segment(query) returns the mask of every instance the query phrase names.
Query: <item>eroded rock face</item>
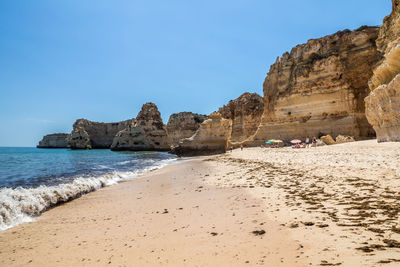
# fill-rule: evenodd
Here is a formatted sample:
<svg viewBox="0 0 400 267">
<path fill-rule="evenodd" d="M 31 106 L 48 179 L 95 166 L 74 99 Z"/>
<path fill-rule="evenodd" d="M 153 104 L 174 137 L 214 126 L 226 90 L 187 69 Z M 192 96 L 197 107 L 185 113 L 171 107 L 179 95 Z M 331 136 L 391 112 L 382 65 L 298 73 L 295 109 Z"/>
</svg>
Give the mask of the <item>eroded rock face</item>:
<svg viewBox="0 0 400 267">
<path fill-rule="evenodd" d="M 209 118 L 208 116 L 194 113 L 190 112 L 182 112 L 176 113 L 171 115 L 167 124 L 167 132 L 170 140 L 170 144 L 174 146 L 178 145 L 180 140 L 193 136 L 199 127 L 202 122 Z"/>
<path fill-rule="evenodd" d="M 366 106 L 366 115 L 369 122 L 373 127 L 376 132 L 378 141 L 400 141 L 400 0 L 393 0 L 393 9 L 391 14 L 385 18 L 383 24 L 379 33 L 379 37 L 376 43 L 380 52 L 384 53 L 384 57 L 375 70 L 369 84 L 371 92 L 365 100 Z"/>
<path fill-rule="evenodd" d="M 110 123 L 94 122 L 84 119 L 79 119 L 74 123 L 72 132 L 71 133 L 67 140 L 72 150 L 73 149 L 80 149 L 103 148 L 110 148 L 114 138 L 117 133 L 123 129 L 127 128 L 133 120 L 128 120 L 120 122 Z"/>
<path fill-rule="evenodd" d="M 130 125 L 116 134 L 113 140 L 111 147 L 112 150 L 121 150 L 144 151 L 156 150 L 159 151 L 168 151 L 170 147 L 169 141 L 166 129 L 164 125 L 157 107 L 153 102 L 144 104 L 135 121 L 132 121 Z"/>
<path fill-rule="evenodd" d="M 266 140 L 273 138 L 288 140 L 296 138 L 316 137 L 329 134 L 335 136 L 341 134 L 354 136 L 356 139 L 374 137 L 374 131 L 367 121 L 365 115 L 364 99 L 368 92 L 368 80 L 372 75 L 373 66 L 380 60 L 380 54 L 376 48 L 375 41 L 378 35 L 379 27 L 363 27 L 355 31 L 344 31 L 318 39 L 309 40 L 306 44 L 299 45 L 292 49 L 290 53 L 286 53 L 272 65 L 263 85 L 264 97 L 264 111 L 259 128 L 253 138 L 254 144 L 262 143 Z"/>
<path fill-rule="evenodd" d="M 37 148 L 67 148 L 68 144 L 67 145 L 67 140 L 68 134 L 64 133 L 54 133 L 56 134 L 51 134 L 44 136 L 37 146 Z"/>
<path fill-rule="evenodd" d="M 231 101 L 226 105 L 219 109 L 218 111 L 222 116 L 223 118 L 232 120 L 232 131 L 230 141 L 232 143 L 239 143 L 245 140 L 254 135 L 257 130 L 260 123 L 263 112 L 264 106 L 263 98 L 255 93 L 250 93 L 246 92 L 236 99 Z"/>
<path fill-rule="evenodd" d="M 205 120 L 200 126 L 200 127 L 192 137 L 188 138 L 182 140 L 177 147 L 173 148 L 172 153 L 182 156 L 209 155 L 212 154 L 225 153 L 228 145 L 228 141 L 230 137 L 232 129 L 232 121 L 228 119 L 224 119 L 219 113 L 212 113 L 209 119 Z"/>
</svg>

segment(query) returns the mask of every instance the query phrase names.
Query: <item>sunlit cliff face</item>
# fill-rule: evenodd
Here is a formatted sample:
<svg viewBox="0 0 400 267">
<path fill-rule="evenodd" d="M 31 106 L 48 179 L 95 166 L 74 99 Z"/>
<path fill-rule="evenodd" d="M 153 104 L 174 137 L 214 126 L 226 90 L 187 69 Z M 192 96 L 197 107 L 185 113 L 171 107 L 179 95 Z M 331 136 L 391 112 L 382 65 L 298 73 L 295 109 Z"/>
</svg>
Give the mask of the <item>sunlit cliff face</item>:
<svg viewBox="0 0 400 267">
<path fill-rule="evenodd" d="M 366 116 L 369 122 L 373 127 L 376 132 L 378 141 L 400 141 L 400 0 L 393 0 L 393 10 L 391 15 L 386 17 L 380 30 L 379 37 L 376 43 L 380 52 L 384 54 L 384 58 L 379 65 L 374 71 L 373 75 L 369 82 L 371 93 L 365 98 L 366 110 Z"/>
<path fill-rule="evenodd" d="M 385 58 L 381 65 L 375 70 L 374 69 L 374 74 L 369 83 L 369 86 L 372 91 L 378 87 L 382 85 L 386 85 L 390 83 L 394 79 L 396 75 L 400 73 L 400 39 L 396 43 L 392 45 L 393 47 L 388 54 L 385 55 Z"/>
<path fill-rule="evenodd" d="M 369 96 L 365 99 L 366 107 L 366 115 L 369 122 L 374 128 L 377 134 L 377 138 L 379 142 L 386 141 L 400 141 L 400 37 L 396 44 L 392 43 L 390 52 L 386 54 L 382 64 L 374 71 L 374 75 L 369 84 L 370 88 L 372 91 Z"/>
</svg>

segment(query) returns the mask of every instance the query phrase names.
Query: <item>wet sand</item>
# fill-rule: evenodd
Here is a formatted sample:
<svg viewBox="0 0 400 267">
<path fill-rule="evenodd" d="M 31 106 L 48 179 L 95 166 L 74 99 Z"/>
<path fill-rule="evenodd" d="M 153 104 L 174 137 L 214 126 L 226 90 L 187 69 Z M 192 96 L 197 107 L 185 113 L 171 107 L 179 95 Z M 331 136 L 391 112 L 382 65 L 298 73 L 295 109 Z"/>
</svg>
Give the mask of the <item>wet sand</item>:
<svg viewBox="0 0 400 267">
<path fill-rule="evenodd" d="M 205 179 L 215 175 L 214 164 L 199 159 L 169 166 L 147 174 L 135 180 L 108 187 L 47 211 L 34 222 L 21 225 L 0 233 L 0 266 L 75 266 L 79 265 L 122 266 L 251 266 L 259 264 L 270 266 L 305 266 L 304 262 L 298 258 L 304 252 L 301 242 L 293 239 L 288 230 L 269 218 L 262 201 L 251 196 L 242 189 L 220 188 L 205 184 Z"/>
<path fill-rule="evenodd" d="M 231 153 L 193 160 L 171 165 L 144 175 L 138 179 L 102 189 L 46 212 L 34 222 L 21 225 L 0 233 L 0 266 L 69 266 L 73 265 L 154 266 L 398 266 L 400 262 L 400 143 L 377 144 L 375 140 L 344 144 L 307 149 L 273 149 L 251 148 L 235 150 Z"/>
</svg>

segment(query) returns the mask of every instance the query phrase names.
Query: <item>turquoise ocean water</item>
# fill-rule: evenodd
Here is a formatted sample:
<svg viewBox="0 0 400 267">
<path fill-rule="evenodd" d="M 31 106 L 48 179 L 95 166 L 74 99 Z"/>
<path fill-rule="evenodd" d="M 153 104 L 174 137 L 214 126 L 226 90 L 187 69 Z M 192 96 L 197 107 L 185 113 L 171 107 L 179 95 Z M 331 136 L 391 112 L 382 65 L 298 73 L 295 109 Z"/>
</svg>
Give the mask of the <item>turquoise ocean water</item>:
<svg viewBox="0 0 400 267">
<path fill-rule="evenodd" d="M 108 150 L 80 150 L 58 149 L 16 148 L 0 147 L 0 231 L 21 223 L 30 221 L 47 209 L 56 205 L 70 200 L 103 187 L 134 178 L 138 175 L 149 170 L 160 168 L 175 161 L 177 157 L 163 152 L 115 152 Z"/>
</svg>

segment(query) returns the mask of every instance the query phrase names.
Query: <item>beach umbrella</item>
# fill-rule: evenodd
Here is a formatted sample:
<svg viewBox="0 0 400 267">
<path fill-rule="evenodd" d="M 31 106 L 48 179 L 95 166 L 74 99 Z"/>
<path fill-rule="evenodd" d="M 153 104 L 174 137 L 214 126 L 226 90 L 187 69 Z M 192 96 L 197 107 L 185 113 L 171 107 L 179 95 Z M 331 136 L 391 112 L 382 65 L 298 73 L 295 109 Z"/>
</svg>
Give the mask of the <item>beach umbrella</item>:
<svg viewBox="0 0 400 267">
<path fill-rule="evenodd" d="M 284 141 L 280 140 L 275 140 L 276 143 L 282 143 Z"/>
<path fill-rule="evenodd" d="M 290 142 L 294 144 L 301 143 L 301 140 L 297 139 L 295 139 Z"/>
<path fill-rule="evenodd" d="M 269 142 L 264 142 L 267 144 L 271 144 L 271 142 L 267 141 Z"/>
<path fill-rule="evenodd" d="M 277 142 L 276 141 L 275 139 L 271 139 L 269 140 L 268 141 L 268 142 L 273 143 Z"/>
</svg>

